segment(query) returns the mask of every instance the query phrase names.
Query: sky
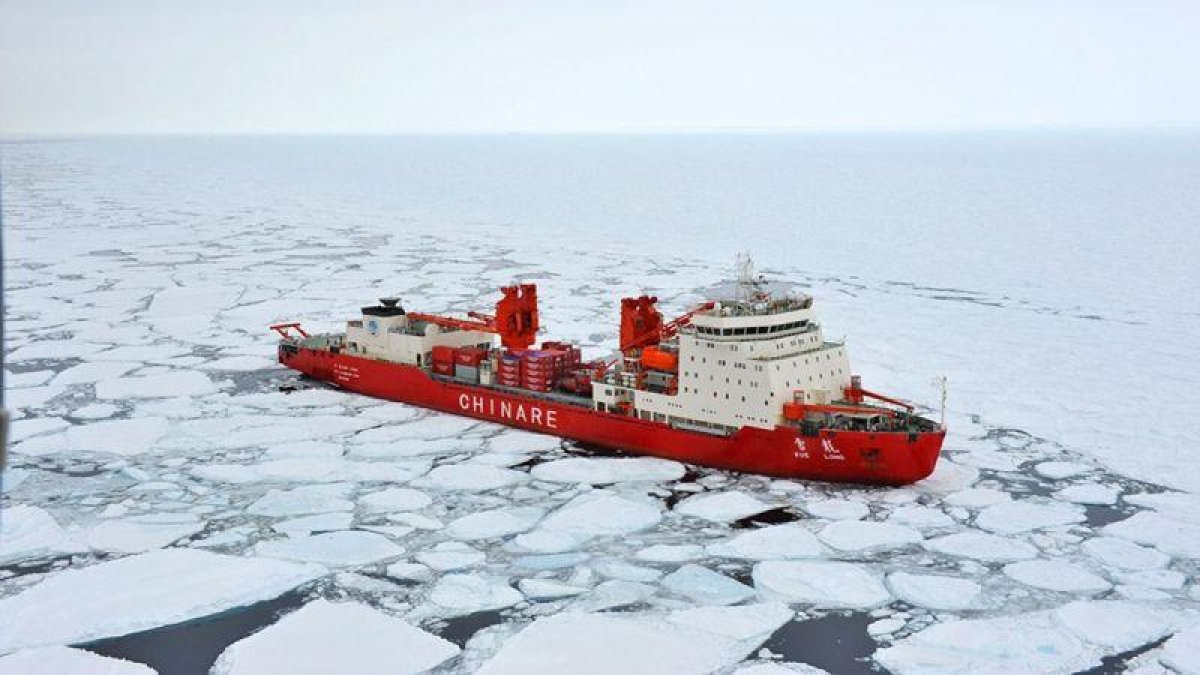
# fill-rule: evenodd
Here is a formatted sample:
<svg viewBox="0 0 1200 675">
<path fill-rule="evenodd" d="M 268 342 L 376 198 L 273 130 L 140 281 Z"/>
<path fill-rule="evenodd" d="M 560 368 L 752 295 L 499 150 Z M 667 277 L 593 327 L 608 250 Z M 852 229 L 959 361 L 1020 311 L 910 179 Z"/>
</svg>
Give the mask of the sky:
<svg viewBox="0 0 1200 675">
<path fill-rule="evenodd" d="M 784 129 L 806 131 L 1200 127 L 1200 3 L 1195 0 L 922 0 L 576 1 L 338 1 L 0 0 L 0 134 L 115 133 L 297 133 L 620 132 Z"/>
</svg>

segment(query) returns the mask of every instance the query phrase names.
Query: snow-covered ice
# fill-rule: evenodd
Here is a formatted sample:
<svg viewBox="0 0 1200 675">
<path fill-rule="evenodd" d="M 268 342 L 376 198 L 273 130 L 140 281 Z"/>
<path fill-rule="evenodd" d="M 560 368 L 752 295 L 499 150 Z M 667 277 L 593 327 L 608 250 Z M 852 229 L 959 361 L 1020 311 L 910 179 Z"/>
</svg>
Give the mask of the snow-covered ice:
<svg viewBox="0 0 1200 675">
<path fill-rule="evenodd" d="M 1077 566 L 1060 560 L 1029 560 L 1010 563 L 1004 567 L 1004 574 L 1024 584 L 1048 590 L 1072 593 L 1094 594 L 1109 590 L 1112 586 L 1108 581 Z"/>
<path fill-rule="evenodd" d="M 772 506 L 742 492 L 717 492 L 703 494 L 687 498 L 676 505 L 675 512 L 684 515 L 715 522 L 730 522 L 751 516 L 771 509 Z"/>
<path fill-rule="evenodd" d="M 0 515 L 0 566 L 27 560 L 42 558 L 50 558 L 85 551 L 87 547 L 65 532 L 48 512 L 40 508 L 20 505 L 6 507 Z"/>
<path fill-rule="evenodd" d="M 906 572 L 895 572 L 887 576 L 886 583 L 894 595 L 899 599 L 910 604 L 937 610 L 965 610 L 975 607 L 981 594 L 981 586 L 977 582 L 967 579 L 939 575 L 917 574 Z"/>
<path fill-rule="evenodd" d="M 685 470 L 684 466 L 677 462 L 648 457 L 626 458 L 595 458 L 571 457 L 536 465 L 530 472 L 535 479 L 565 483 L 587 483 L 598 485 L 626 482 L 656 482 L 676 480 L 684 476 Z"/>
<path fill-rule="evenodd" d="M 792 617 L 790 612 L 780 605 L 751 605 L 740 607 L 687 610 L 664 616 L 633 614 L 626 615 L 565 613 L 539 619 L 506 642 L 501 650 L 482 667 L 480 675 L 529 675 L 567 672 L 605 674 L 651 675 L 668 672 L 680 675 L 708 673 L 733 665 L 757 648 L 768 635 Z"/>
<path fill-rule="evenodd" d="M 763 597 L 784 602 L 806 604 L 821 608 L 840 608 L 869 609 L 888 602 L 891 597 L 880 576 L 859 565 L 844 562 L 806 561 L 765 561 L 755 565 L 752 573 L 755 586 Z"/>
<path fill-rule="evenodd" d="M 1037 548 L 1022 540 L 979 532 L 966 531 L 926 540 L 925 547 L 931 551 L 957 557 L 968 558 L 990 562 L 1005 562 L 1031 559 L 1037 556 Z"/>
<path fill-rule="evenodd" d="M 81 643 L 188 621 L 275 597 L 323 575 L 326 569 L 318 565 L 222 555 L 194 549 L 165 549 L 55 573 L 28 589 L 0 601 L 0 654 L 30 647 Z"/>
<path fill-rule="evenodd" d="M 753 596 L 756 591 L 748 586 L 703 566 L 692 564 L 686 564 L 662 579 L 661 584 L 667 589 L 684 596 L 704 605 L 726 605 L 738 603 Z"/>
<path fill-rule="evenodd" d="M 336 531 L 310 535 L 301 535 L 260 542 L 252 549 L 255 555 L 296 561 L 313 562 L 333 567 L 358 566 L 379 562 L 398 557 L 405 552 L 404 548 L 393 543 L 386 537 L 378 533 L 359 531 Z"/>
<path fill-rule="evenodd" d="M 138 553 L 166 546 L 183 538 L 197 533 L 204 529 L 204 523 L 192 514 L 147 514 L 125 518 L 106 520 L 89 529 L 85 535 L 86 541 L 91 548 L 101 551 L 123 553 Z"/>
<path fill-rule="evenodd" d="M 1083 510 L 1066 505 L 1036 503 L 1028 500 L 1001 501 L 982 510 L 976 520 L 976 524 L 983 529 L 1002 534 L 1014 534 L 1034 530 L 1077 523 L 1085 520 Z"/>
<path fill-rule="evenodd" d="M 230 675 L 287 672 L 382 674 L 418 673 L 427 671 L 455 657 L 461 650 L 454 644 L 371 607 L 353 602 L 334 603 L 323 600 L 315 600 L 263 630 L 236 642 L 224 650 L 213 667 L 212 673 Z"/>
<path fill-rule="evenodd" d="M 708 549 L 709 554 L 723 557 L 756 560 L 811 558 L 819 557 L 825 549 L 814 535 L 799 525 L 777 525 L 753 530 L 736 535 L 728 540 L 710 545 Z"/>
<path fill-rule="evenodd" d="M 832 548 L 842 551 L 862 552 L 895 549 L 917 544 L 924 539 L 919 532 L 906 526 L 883 522 L 852 520 L 844 520 L 831 523 L 822 529 L 818 535 L 821 541 Z"/>
<path fill-rule="evenodd" d="M 156 671 L 143 664 L 116 658 L 102 656 L 85 650 L 61 646 L 25 649 L 5 656 L 0 656 L 0 675 L 154 675 Z"/>
<path fill-rule="evenodd" d="M 509 507 L 478 512 L 461 517 L 447 524 L 445 531 L 448 536 L 458 539 L 467 540 L 492 539 L 527 531 L 537 524 L 545 513 L 543 509 L 536 507 Z"/>
<path fill-rule="evenodd" d="M 435 468 L 422 478 L 414 481 L 414 485 L 440 490 L 485 491 L 511 486 L 528 480 L 529 476 L 523 472 L 480 464 L 462 464 L 460 465 L 443 465 Z"/>
<path fill-rule="evenodd" d="M 506 578 L 474 574 L 452 573 L 441 577 L 434 585 L 429 596 L 429 600 L 448 615 L 462 615 L 483 611 L 501 609 L 515 604 L 524 600 L 522 594 L 511 586 Z"/>
</svg>

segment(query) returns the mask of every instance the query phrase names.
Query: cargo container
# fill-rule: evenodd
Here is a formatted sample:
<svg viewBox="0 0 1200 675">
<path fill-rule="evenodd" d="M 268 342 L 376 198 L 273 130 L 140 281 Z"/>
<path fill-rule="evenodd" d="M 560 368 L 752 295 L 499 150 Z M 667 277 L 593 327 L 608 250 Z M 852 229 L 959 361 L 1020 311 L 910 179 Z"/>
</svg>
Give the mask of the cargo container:
<svg viewBox="0 0 1200 675">
<path fill-rule="evenodd" d="M 456 348 L 449 346 L 439 345 L 432 348 L 432 361 L 435 363 L 454 363 Z"/>
<path fill-rule="evenodd" d="M 488 350 L 476 347 L 464 347 L 456 350 L 455 359 L 455 364 L 476 367 L 477 367 L 482 360 L 487 357 Z"/>
<path fill-rule="evenodd" d="M 452 362 L 439 362 L 435 361 L 432 366 L 432 369 L 435 374 L 452 376 L 454 375 L 455 367 Z"/>
</svg>

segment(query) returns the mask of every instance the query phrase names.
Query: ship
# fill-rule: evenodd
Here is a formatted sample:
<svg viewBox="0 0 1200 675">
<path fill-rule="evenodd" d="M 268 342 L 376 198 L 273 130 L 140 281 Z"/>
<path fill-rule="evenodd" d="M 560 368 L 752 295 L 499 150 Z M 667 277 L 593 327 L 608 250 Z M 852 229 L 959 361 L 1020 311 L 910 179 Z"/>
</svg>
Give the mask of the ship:
<svg viewBox="0 0 1200 675">
<path fill-rule="evenodd" d="M 620 301 L 619 350 L 612 358 L 584 361 L 579 345 L 561 341 L 536 342 L 540 327 L 536 284 L 518 283 L 503 287 L 493 315 L 470 312 L 462 318 L 406 310 L 398 297 L 384 297 L 347 322 L 344 333 L 310 334 L 296 321 L 269 326 L 280 335 L 278 361 L 306 376 L 350 392 L 561 437 L 586 448 L 657 457 L 705 467 L 783 478 L 875 485 L 908 485 L 932 474 L 946 433 L 944 418 L 937 422 L 919 414 L 912 403 L 864 389 L 859 375 L 852 374 L 844 342 L 828 341 L 814 311 L 812 296 L 790 288 L 780 293 L 754 272 L 750 261 L 739 260 L 736 282 L 672 320 L 665 320 L 653 295 L 624 298 Z"/>
</svg>

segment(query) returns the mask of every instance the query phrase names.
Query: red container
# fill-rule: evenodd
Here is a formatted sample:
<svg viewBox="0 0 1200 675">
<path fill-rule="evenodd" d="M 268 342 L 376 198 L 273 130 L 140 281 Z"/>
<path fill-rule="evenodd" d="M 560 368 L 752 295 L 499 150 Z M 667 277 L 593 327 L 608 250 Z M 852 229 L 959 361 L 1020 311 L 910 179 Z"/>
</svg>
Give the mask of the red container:
<svg viewBox="0 0 1200 675">
<path fill-rule="evenodd" d="M 455 357 L 455 363 L 461 365 L 477 367 L 482 360 L 487 357 L 487 350 L 482 348 L 472 347 L 466 347 L 457 349 Z"/>
<path fill-rule="evenodd" d="M 453 362 L 439 362 L 435 361 L 432 365 L 433 372 L 440 375 L 454 375 L 454 369 L 455 367 Z"/>
<path fill-rule="evenodd" d="M 436 363 L 453 363 L 455 360 L 455 355 L 456 349 L 452 347 L 441 345 L 432 347 L 432 360 Z"/>
</svg>

